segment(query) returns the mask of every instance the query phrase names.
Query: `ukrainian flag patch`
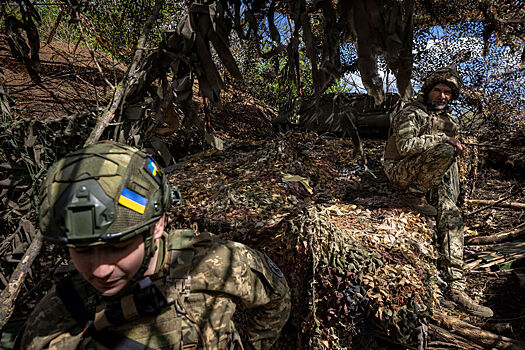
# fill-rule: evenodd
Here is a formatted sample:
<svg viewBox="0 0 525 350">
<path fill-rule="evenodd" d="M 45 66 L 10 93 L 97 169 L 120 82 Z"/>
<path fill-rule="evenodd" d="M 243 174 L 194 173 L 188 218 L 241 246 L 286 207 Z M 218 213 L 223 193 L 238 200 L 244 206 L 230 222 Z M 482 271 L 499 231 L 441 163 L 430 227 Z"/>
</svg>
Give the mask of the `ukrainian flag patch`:
<svg viewBox="0 0 525 350">
<path fill-rule="evenodd" d="M 156 162 L 156 161 L 151 158 L 148 158 L 146 163 L 145 168 L 148 172 L 155 180 L 158 184 L 162 184 L 162 174 L 163 172 Z"/>
<path fill-rule="evenodd" d="M 119 204 L 141 214 L 144 214 L 146 206 L 148 201 L 147 198 L 143 197 L 136 193 L 124 187 L 119 198 Z"/>
</svg>

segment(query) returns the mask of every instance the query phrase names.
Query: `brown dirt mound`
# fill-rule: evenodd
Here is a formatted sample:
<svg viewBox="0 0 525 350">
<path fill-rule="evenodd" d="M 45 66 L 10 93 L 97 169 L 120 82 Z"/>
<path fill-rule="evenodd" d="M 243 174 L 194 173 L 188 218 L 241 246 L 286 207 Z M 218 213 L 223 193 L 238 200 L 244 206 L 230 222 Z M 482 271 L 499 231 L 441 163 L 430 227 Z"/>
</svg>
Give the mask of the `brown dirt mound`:
<svg viewBox="0 0 525 350">
<path fill-rule="evenodd" d="M 37 84 L 32 81 L 24 65 L 13 57 L 8 46 L 4 34 L 0 38 L 0 68 L 3 72 L 5 79 L 3 83 L 13 103 L 12 110 L 14 115 L 29 118 L 36 118 L 40 120 L 83 112 L 98 106 L 104 106 L 114 91 L 105 80 L 114 85 L 118 82 L 125 70 L 125 66 L 113 60 L 105 54 L 99 52 L 95 53 L 96 63 L 87 47 L 79 45 L 77 47 L 58 41 L 52 42 L 48 45 L 42 44 L 40 51 L 40 74 L 41 82 Z M 100 72 L 96 62 L 100 67 Z"/>
</svg>

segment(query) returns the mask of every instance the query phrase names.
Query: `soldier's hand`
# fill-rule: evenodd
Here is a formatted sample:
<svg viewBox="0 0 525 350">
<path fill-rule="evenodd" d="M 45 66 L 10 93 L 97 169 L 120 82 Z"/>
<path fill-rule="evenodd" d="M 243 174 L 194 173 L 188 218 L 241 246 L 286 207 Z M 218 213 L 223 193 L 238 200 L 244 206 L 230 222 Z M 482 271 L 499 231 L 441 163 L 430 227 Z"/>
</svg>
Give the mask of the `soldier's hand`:
<svg viewBox="0 0 525 350">
<path fill-rule="evenodd" d="M 456 157 L 460 155 L 463 151 L 463 149 L 462 145 L 460 141 L 454 138 L 448 136 L 447 139 L 448 143 L 455 147 L 456 149 L 454 156 Z"/>
</svg>

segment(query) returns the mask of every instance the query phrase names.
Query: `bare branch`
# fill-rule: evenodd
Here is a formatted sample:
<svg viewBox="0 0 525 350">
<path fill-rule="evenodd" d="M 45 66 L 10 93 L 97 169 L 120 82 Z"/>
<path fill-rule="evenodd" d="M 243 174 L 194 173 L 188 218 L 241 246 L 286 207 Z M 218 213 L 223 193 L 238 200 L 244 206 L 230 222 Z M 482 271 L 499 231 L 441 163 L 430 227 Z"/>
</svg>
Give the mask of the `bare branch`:
<svg viewBox="0 0 525 350">
<path fill-rule="evenodd" d="M 94 143 L 98 141 L 103 131 L 113 118 L 118 108 L 125 99 L 126 92 L 136 77 L 138 66 L 142 58 L 146 41 L 147 38 L 155 20 L 158 18 L 160 10 L 163 6 L 165 0 L 157 0 L 155 6 L 153 13 L 149 17 L 145 24 L 144 29 L 138 41 L 137 47 L 132 61 L 124 77 L 115 89 L 115 90 L 112 100 L 98 121 L 87 140 L 85 144 L 86 145 Z"/>
</svg>

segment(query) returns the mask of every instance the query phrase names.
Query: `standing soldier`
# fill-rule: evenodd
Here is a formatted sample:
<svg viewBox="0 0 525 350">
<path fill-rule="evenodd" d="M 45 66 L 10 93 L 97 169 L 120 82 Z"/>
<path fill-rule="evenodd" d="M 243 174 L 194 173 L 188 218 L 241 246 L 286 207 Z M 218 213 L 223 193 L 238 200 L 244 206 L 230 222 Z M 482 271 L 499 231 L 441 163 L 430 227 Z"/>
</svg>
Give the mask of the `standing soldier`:
<svg viewBox="0 0 525 350">
<path fill-rule="evenodd" d="M 197 233 L 191 230 L 176 230 L 166 233 L 166 211 L 173 200 L 173 194 L 162 171 L 152 159 L 136 148 L 112 142 L 100 142 L 70 154 L 51 167 L 40 193 L 40 226 L 44 237 L 65 246 L 74 264 L 38 305 L 27 322 L 21 341 L 21 349 L 243 349 L 268 349 L 276 340 L 290 313 L 289 288 L 281 271 L 268 256 L 239 243 L 221 240 L 210 233 Z M 232 319 L 238 300 L 246 307 L 246 342 L 242 345 Z"/>
<path fill-rule="evenodd" d="M 462 153 L 462 144 L 456 139 L 457 127 L 451 116 L 448 106 L 450 101 L 458 98 L 462 82 L 457 72 L 450 68 L 441 68 L 432 73 L 426 80 L 419 95 L 412 101 L 406 104 L 402 110 L 395 115 L 386 145 L 383 159 L 385 172 L 392 185 L 403 193 L 403 200 L 410 207 L 426 215 L 437 216 L 437 226 L 441 260 L 446 272 L 449 285 L 448 296 L 452 305 L 479 317 L 490 317 L 494 314 L 490 308 L 476 304 L 465 292 L 465 279 L 463 271 L 463 255 L 464 227 L 461 214 L 456 204 L 459 193 L 459 178 L 456 157 Z M 426 201 L 427 194 L 433 206 Z"/>
</svg>

